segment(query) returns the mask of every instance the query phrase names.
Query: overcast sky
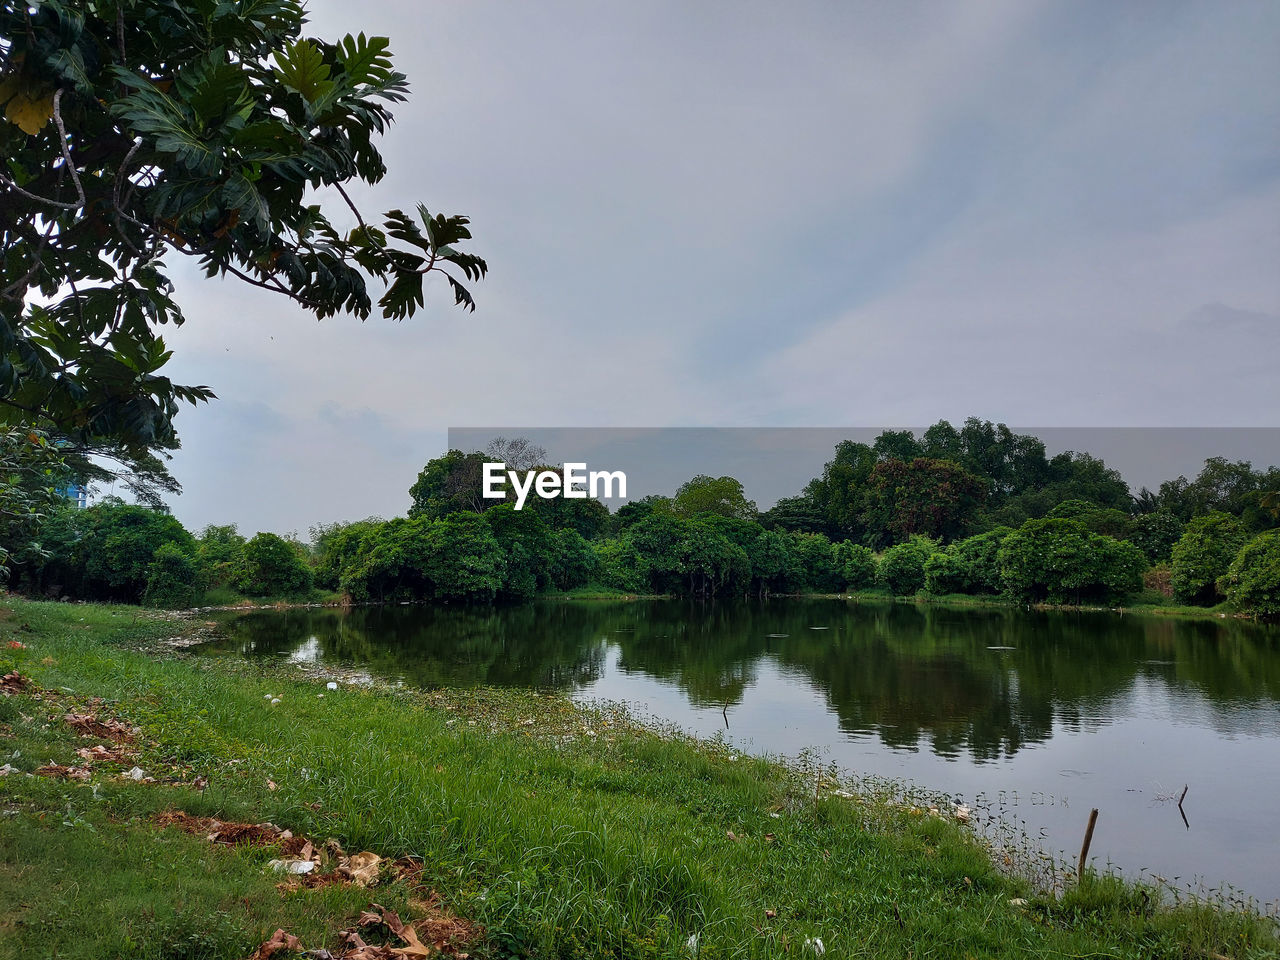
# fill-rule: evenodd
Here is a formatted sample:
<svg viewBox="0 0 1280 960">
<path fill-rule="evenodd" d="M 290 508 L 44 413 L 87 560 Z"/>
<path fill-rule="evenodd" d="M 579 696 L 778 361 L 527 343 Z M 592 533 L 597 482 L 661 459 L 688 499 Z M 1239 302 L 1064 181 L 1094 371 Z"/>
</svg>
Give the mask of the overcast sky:
<svg viewBox="0 0 1280 960">
<path fill-rule="evenodd" d="M 364 4 L 313 2 L 311 32 L 330 39 L 347 32 L 386 35 L 413 88 L 383 146 L 390 172 L 383 184 L 354 191 L 366 213 L 425 202 L 433 211 L 468 214 L 491 277 L 476 287 L 477 313 L 457 311 L 444 288 L 429 288 L 427 310 L 408 322 L 316 320 L 272 294 L 174 267 L 189 323 L 170 338 L 175 380 L 210 385 L 222 399 L 178 417 L 184 447 L 171 466 L 186 491 L 173 510 L 189 526 L 236 521 L 245 534 L 404 511 L 418 469 L 443 451 L 449 426 L 889 426 L 968 417 L 1050 426 L 1277 426 L 1280 397 L 1280 5 L 1272 0 L 1178 3 L 985 0 L 978 2 L 423 3 L 418 0 L 373 0 Z"/>
</svg>

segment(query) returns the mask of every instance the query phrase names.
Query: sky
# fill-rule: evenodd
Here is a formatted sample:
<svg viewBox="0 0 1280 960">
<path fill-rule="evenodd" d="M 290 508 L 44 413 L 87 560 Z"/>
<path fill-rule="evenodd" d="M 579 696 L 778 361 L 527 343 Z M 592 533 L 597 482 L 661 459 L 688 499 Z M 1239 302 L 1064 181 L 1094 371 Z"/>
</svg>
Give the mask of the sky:
<svg viewBox="0 0 1280 960">
<path fill-rule="evenodd" d="M 429 285 L 426 309 L 407 322 L 312 317 L 276 295 L 172 265 L 188 323 L 168 337 L 175 381 L 211 386 L 220 399 L 180 413 L 174 513 L 193 529 L 211 521 L 304 536 L 312 524 L 404 513 L 417 471 L 445 450 L 449 427 L 902 426 L 968 418 L 1047 426 L 1280 426 L 1280 5 L 1268 0 L 1140 3 L 1040 0 L 894 2 L 508 3 L 503 2 L 311 2 L 310 34 L 333 40 L 347 32 L 386 36 L 412 90 L 381 146 L 390 172 L 382 183 L 352 190 L 365 214 L 416 205 L 468 216 L 490 277 L 474 287 L 476 313 L 457 310 L 443 284 Z"/>
</svg>

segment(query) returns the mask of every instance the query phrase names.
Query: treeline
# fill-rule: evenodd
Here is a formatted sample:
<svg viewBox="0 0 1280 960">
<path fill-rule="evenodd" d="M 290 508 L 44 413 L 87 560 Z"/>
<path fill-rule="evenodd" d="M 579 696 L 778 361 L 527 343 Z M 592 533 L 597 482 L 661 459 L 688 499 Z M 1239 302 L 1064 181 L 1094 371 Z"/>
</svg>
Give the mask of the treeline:
<svg viewBox="0 0 1280 960">
<path fill-rule="evenodd" d="M 523 441 L 506 441 L 488 453 L 452 451 L 428 462 L 411 488 L 408 516 L 314 527 L 309 545 L 263 533 L 246 541 L 232 526 L 211 526 L 194 536 L 164 512 L 109 501 L 86 510 L 62 509 L 42 527 L 39 560 L 16 569 L 15 583 L 31 592 L 172 606 L 244 596 L 304 596 L 317 589 L 339 592 L 357 601 L 502 601 L 595 585 L 635 594 L 669 594 L 703 598 L 859 590 L 1001 597 L 1022 602 L 1114 604 L 1136 598 L 1212 606 L 1224 601 L 1261 616 L 1280 617 L 1280 470 L 1256 471 L 1249 463 L 1210 459 L 1195 479 L 1178 478 L 1133 496 L 1119 474 L 1089 454 L 1070 452 L 1048 457 L 1040 440 L 973 418 L 958 429 L 943 421 L 916 437 L 908 431 L 885 431 L 871 444 L 842 442 L 823 471 L 798 494 L 761 513 L 735 478 L 695 476 L 670 497 L 650 496 L 611 512 L 596 499 L 529 498 L 523 510 L 482 498 L 482 462 L 500 456 L 512 469 L 556 469 L 539 464 L 545 453 Z"/>
</svg>

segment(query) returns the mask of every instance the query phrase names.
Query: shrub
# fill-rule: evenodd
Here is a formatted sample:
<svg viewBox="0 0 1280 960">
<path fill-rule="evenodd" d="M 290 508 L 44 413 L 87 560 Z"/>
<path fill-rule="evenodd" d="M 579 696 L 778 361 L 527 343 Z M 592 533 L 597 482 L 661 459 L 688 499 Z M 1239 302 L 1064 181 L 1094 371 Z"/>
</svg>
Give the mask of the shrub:
<svg viewBox="0 0 1280 960">
<path fill-rule="evenodd" d="M 1009 527 L 998 527 L 990 531 L 951 544 L 945 551 L 946 559 L 934 559 L 945 554 L 935 554 L 926 565 L 926 588 L 934 594 L 959 593 L 978 595 L 999 593 L 1002 589 L 998 556 L 1000 546 L 1011 531 Z M 932 583 L 930 579 L 930 563 L 932 567 Z"/>
<path fill-rule="evenodd" d="M 250 596 L 295 595 L 309 591 L 314 584 L 311 570 L 294 545 L 275 534 L 263 532 L 256 535 L 245 544 L 242 564 L 236 585 L 239 590 Z"/>
<path fill-rule="evenodd" d="M 551 580 L 558 589 L 567 590 L 590 583 L 597 573 L 599 564 L 591 543 L 572 527 L 557 530 L 554 535 L 555 544 L 553 561 L 551 565 Z"/>
<path fill-rule="evenodd" d="M 1235 518 L 1219 511 L 1202 516 L 1193 518 L 1187 525 L 1184 533 L 1173 547 L 1171 561 L 1171 581 L 1175 597 L 1184 604 L 1212 605 L 1220 600 L 1216 581 L 1225 574 L 1232 562 L 1249 539 L 1243 525 Z"/>
<path fill-rule="evenodd" d="M 844 582 L 843 571 L 837 561 L 833 544 L 825 535 L 818 533 L 791 532 L 784 535 L 789 543 L 791 559 L 788 576 L 792 586 L 799 591 L 810 590 L 824 593 L 833 592 L 840 589 Z"/>
<path fill-rule="evenodd" d="M 1146 562 L 1140 550 L 1131 543 L 1091 532 L 1081 522 L 1060 518 L 1029 520 L 1006 537 L 998 552 L 1002 584 L 1009 595 L 1017 600 L 1057 603 L 1077 603 L 1087 600 L 1112 601 L 1140 589 Z"/>
<path fill-rule="evenodd" d="M 156 549 L 152 562 L 149 566 L 143 599 L 146 605 L 171 609 L 191 607 L 202 591 L 200 571 L 196 561 L 174 543 L 165 543 Z"/>
<path fill-rule="evenodd" d="M 1230 565 L 1219 585 L 1233 606 L 1265 619 L 1280 619 L 1280 530 L 1272 530 L 1263 533 L 1242 548 Z"/>
<path fill-rule="evenodd" d="M 876 579 L 877 567 L 874 552 L 867 547 L 846 540 L 836 545 L 836 557 L 844 582 L 850 590 L 865 589 L 874 586 Z"/>
<path fill-rule="evenodd" d="M 925 585 L 924 566 L 929 557 L 937 551 L 937 542 L 917 534 L 905 542 L 887 549 L 880 559 L 877 570 L 878 581 L 885 585 L 893 594 L 902 596 L 917 594 Z"/>
<path fill-rule="evenodd" d="M 1140 515 L 1132 520 L 1130 533 L 1127 538 L 1142 550 L 1149 562 L 1156 564 L 1170 559 L 1172 549 L 1184 532 L 1184 525 L 1178 517 L 1168 510 L 1162 509 L 1154 512 Z"/>
<path fill-rule="evenodd" d="M 967 593 L 968 575 L 967 566 L 949 549 L 931 554 L 924 563 L 925 588 L 930 594 L 943 595 L 957 593 Z"/>
</svg>

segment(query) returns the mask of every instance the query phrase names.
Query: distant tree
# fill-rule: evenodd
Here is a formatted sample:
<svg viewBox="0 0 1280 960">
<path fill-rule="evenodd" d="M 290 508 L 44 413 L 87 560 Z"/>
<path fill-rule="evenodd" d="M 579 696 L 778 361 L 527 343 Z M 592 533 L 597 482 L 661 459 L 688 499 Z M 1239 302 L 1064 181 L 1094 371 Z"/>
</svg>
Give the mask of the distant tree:
<svg viewBox="0 0 1280 960">
<path fill-rule="evenodd" d="M 525 437 L 508 438 L 503 436 L 497 436 L 487 444 L 485 449 L 486 461 L 505 463 L 506 469 L 522 472 L 546 465 L 547 450 Z"/>
<path fill-rule="evenodd" d="M 1219 582 L 1219 587 L 1232 605 L 1263 619 L 1273 620 L 1280 619 L 1280 530 L 1270 530 L 1259 535 L 1241 549 Z"/>
<path fill-rule="evenodd" d="M 1006 527 L 998 527 L 992 530 L 952 543 L 945 551 L 932 555 L 925 564 L 926 586 L 931 593 L 940 594 L 959 593 L 975 595 L 992 595 L 1000 593 L 1002 588 L 998 555 L 1001 544 L 1012 530 Z"/>
<path fill-rule="evenodd" d="M 1171 581 L 1175 598 L 1184 604 L 1211 605 L 1222 599 L 1216 583 L 1226 573 L 1231 563 L 1250 538 L 1241 521 L 1230 515 L 1217 511 L 1203 516 L 1193 517 L 1186 525 L 1184 532 L 1171 551 Z"/>
<path fill-rule="evenodd" d="M 883 460 L 909 461 L 922 456 L 923 452 L 921 445 L 910 430 L 886 430 L 879 435 L 874 442 L 872 447 L 878 459 Z"/>
<path fill-rule="evenodd" d="M 998 552 L 1003 587 L 1012 598 L 1023 601 L 1047 601 L 1051 603 L 1111 602 L 1140 589 L 1146 562 L 1140 550 L 1131 543 L 1091 532 L 1078 521 L 1062 518 L 1031 519 L 1004 538 Z"/>
<path fill-rule="evenodd" d="M 1091 531 L 1118 539 L 1128 539 L 1132 531 L 1132 523 L 1130 515 L 1124 511 L 1109 507 L 1101 507 L 1087 500 L 1077 498 L 1061 502 L 1048 511 L 1047 517 L 1072 519 L 1078 521 Z"/>
<path fill-rule="evenodd" d="M 374 534 L 386 522 L 376 516 L 348 523 L 321 524 L 310 528 L 310 541 L 315 555 L 314 578 L 317 586 L 335 590 L 339 589 L 343 573 L 365 545 L 365 538 Z"/>
<path fill-rule="evenodd" d="M 774 506 L 759 516 L 759 521 L 766 529 L 811 533 L 828 531 L 827 521 L 819 505 L 813 497 L 806 493 L 799 496 L 779 499 Z"/>
<path fill-rule="evenodd" d="M 313 573 L 294 544 L 273 533 L 262 532 L 257 534 L 246 543 L 243 550 L 243 557 L 236 585 L 243 593 L 252 596 L 294 596 L 311 591 L 313 584 Z"/>
<path fill-rule="evenodd" d="M 953 539 L 964 531 L 973 520 L 986 494 L 986 484 L 982 479 L 952 462 L 918 457 L 908 462 L 892 459 L 882 461 L 875 466 L 868 480 L 863 523 L 868 532 L 867 536 L 877 542 L 901 542 L 916 534 L 936 539 Z"/>
<path fill-rule="evenodd" d="M 479 513 L 503 501 L 483 498 L 483 465 L 487 455 L 478 452 L 464 453 L 459 450 L 450 450 L 444 456 L 429 460 L 410 489 L 411 505 L 407 514 L 411 517 L 424 517 L 430 519 L 439 519 L 457 512 Z"/>
<path fill-rule="evenodd" d="M 838 562 L 836 548 L 824 534 L 794 532 L 787 535 L 791 560 L 788 574 L 793 590 L 830 593 L 840 590 L 845 584 L 845 575 L 842 563 Z"/>
<path fill-rule="evenodd" d="M 1185 525 L 1170 511 L 1161 507 L 1153 511 L 1138 514 L 1132 519 L 1130 532 L 1128 539 L 1141 549 L 1150 563 L 1154 564 L 1169 560 L 1173 546 L 1181 538 Z"/>
<path fill-rule="evenodd" d="M 834 458 L 825 465 L 822 476 L 811 481 L 805 488 L 804 496 L 811 501 L 825 520 L 826 528 L 823 532 L 836 539 L 847 539 L 857 542 L 862 541 L 865 535 L 864 514 L 867 483 L 878 461 L 877 453 L 870 445 L 845 440 L 837 444 Z"/>
<path fill-rule="evenodd" d="M 171 542 L 188 556 L 195 556 L 195 540 L 180 522 L 166 513 L 109 499 L 83 510 L 69 510 L 45 524 L 50 554 L 38 573 L 38 583 L 58 586 L 64 592 L 77 598 L 133 603 L 141 601 L 146 586 L 150 567 L 160 546 Z"/>
<path fill-rule="evenodd" d="M 245 538 L 239 534 L 236 525 L 218 525 L 208 524 L 198 536 L 196 558 L 203 577 L 209 586 L 228 586 L 239 576 L 244 559 Z"/>
<path fill-rule="evenodd" d="M 653 515 L 674 515 L 674 508 L 670 498 L 659 495 L 649 495 L 637 500 L 632 500 L 621 506 L 613 516 L 613 525 L 617 531 L 622 531 L 639 523 Z"/>
<path fill-rule="evenodd" d="M 505 570 L 498 596 L 510 600 L 526 600 L 545 590 L 553 584 L 553 565 L 556 552 L 556 542 L 552 531 L 537 514 L 527 509 L 518 511 L 510 504 L 501 504 L 489 509 L 483 514 L 505 559 Z"/>
<path fill-rule="evenodd" d="M 148 569 L 143 599 L 144 603 L 151 606 L 175 609 L 190 607 L 200 595 L 203 587 L 200 568 L 196 560 L 174 543 L 166 543 L 157 548 Z"/>
<path fill-rule="evenodd" d="M 849 590 L 858 590 L 870 588 L 875 584 L 877 568 L 875 556 L 870 548 L 846 540 L 834 545 L 834 556 L 845 585 Z"/>
<path fill-rule="evenodd" d="M 757 515 L 755 503 L 747 499 L 742 484 L 734 478 L 725 476 L 714 478 L 704 475 L 698 475 L 681 485 L 673 498 L 673 506 L 677 514 L 686 518 L 691 518 L 703 513 L 754 520 Z"/>
<path fill-rule="evenodd" d="M 878 581 L 897 596 L 907 596 L 917 594 L 925 585 L 925 564 L 929 557 L 939 549 L 936 542 L 924 536 L 916 535 L 904 542 L 888 548 L 880 558 L 877 570 Z"/>
</svg>

